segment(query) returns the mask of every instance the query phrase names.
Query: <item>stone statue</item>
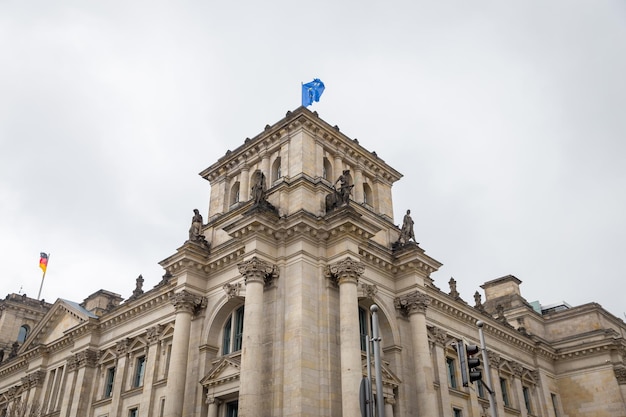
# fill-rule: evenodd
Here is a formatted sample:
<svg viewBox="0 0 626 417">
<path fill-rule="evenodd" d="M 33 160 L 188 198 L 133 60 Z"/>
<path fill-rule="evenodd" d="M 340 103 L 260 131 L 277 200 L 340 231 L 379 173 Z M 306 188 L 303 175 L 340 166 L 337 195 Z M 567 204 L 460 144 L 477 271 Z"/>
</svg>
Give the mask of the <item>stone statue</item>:
<svg viewBox="0 0 626 417">
<path fill-rule="evenodd" d="M 412 238 L 415 242 L 414 228 L 413 227 L 414 223 L 410 215 L 410 210 L 407 211 L 404 217 L 400 235 L 399 240 L 402 244 L 408 243 Z"/>
<path fill-rule="evenodd" d="M 264 200 L 265 202 L 267 188 L 266 190 L 265 176 L 259 168 L 253 173 L 253 184 L 251 189 L 252 193 L 253 203 L 255 205 L 261 204 Z"/>
<path fill-rule="evenodd" d="M 353 186 L 349 185 L 349 176 L 350 170 L 344 170 L 335 183 L 335 186 L 338 182 L 340 185 L 339 192 L 341 204 L 348 204 L 351 191 Z"/>
<path fill-rule="evenodd" d="M 351 191 L 354 186 L 349 184 L 350 174 L 350 170 L 344 170 L 337 180 L 333 186 L 333 192 L 327 195 L 325 199 L 326 207 L 326 212 L 332 211 L 339 206 L 349 204 L 349 202 Z M 339 183 L 339 189 L 336 188 L 337 183 Z"/>
<path fill-rule="evenodd" d="M 142 276 L 140 274 L 136 280 L 136 287 L 134 291 L 133 292 L 133 296 L 136 297 L 137 297 L 143 294 L 144 293 L 143 288 L 142 290 L 144 280 Z"/>
<path fill-rule="evenodd" d="M 200 238 L 202 229 L 203 222 L 203 218 L 198 209 L 193 209 L 194 215 L 192 218 L 192 222 L 191 226 L 189 230 L 189 241 L 199 241 L 204 239 Z"/>
</svg>

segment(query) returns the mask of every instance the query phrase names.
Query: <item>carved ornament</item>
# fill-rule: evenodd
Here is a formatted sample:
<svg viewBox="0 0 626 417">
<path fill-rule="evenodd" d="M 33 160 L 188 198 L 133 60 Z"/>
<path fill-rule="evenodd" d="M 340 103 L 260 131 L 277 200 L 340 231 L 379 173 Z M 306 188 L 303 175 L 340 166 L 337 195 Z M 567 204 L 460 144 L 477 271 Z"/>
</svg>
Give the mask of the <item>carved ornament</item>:
<svg viewBox="0 0 626 417">
<path fill-rule="evenodd" d="M 272 265 L 254 256 L 252 259 L 238 264 L 239 272 L 243 275 L 246 286 L 250 282 L 259 282 L 265 285 L 270 285 L 273 280 L 278 278 L 279 276 L 278 268 L 274 265 Z"/>
<path fill-rule="evenodd" d="M 431 297 L 425 294 L 418 291 L 407 294 L 403 296 L 396 298 L 394 301 L 395 308 L 400 311 L 400 313 L 406 317 L 412 314 L 416 313 L 420 313 L 424 314 L 427 308 L 431 303 Z"/>
<path fill-rule="evenodd" d="M 327 266 L 327 276 L 332 279 L 336 280 L 339 285 L 349 282 L 357 284 L 359 279 L 363 275 L 365 268 L 362 262 L 356 261 L 349 257 L 334 264 Z"/>
</svg>

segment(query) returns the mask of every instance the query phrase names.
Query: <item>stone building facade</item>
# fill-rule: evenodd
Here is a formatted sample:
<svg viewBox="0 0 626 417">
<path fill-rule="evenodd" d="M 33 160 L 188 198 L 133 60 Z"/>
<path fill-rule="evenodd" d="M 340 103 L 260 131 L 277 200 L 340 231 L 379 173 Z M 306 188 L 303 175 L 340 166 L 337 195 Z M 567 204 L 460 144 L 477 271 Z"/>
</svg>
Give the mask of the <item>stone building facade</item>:
<svg viewBox="0 0 626 417">
<path fill-rule="evenodd" d="M 374 394 L 383 403 L 386 417 L 411 416 L 474 417 L 490 415 L 486 387 L 478 382 L 465 388 L 461 383 L 460 359 L 454 348 L 458 340 L 478 343 L 477 321 L 483 321 L 499 417 L 626 416 L 626 324 L 594 303 L 541 314 L 521 296 L 519 279 L 510 275 L 484 283 L 471 305 L 461 298 L 452 278 L 443 291 L 431 276 L 442 266 L 412 239 L 410 216 L 404 220 L 402 229 L 394 224 L 392 187 L 402 174 L 302 106 L 223 157 L 200 174 L 212 185 L 206 222 L 196 211 L 189 232 L 189 239 L 161 264 L 165 272 L 159 284 L 144 292 L 142 276 L 128 300 L 102 289 L 79 304 L 61 298 L 52 305 L 12 294 L 0 303 L 0 335 L 5 355 L 0 365 L 0 410 L 8 416 L 22 408 L 29 415 L 69 417 L 110 417 L 359 416 L 359 385 L 366 372 L 365 345 L 371 325 L 369 309 L 373 303 L 379 307 L 382 359 L 382 391 Z M 25 337 L 20 336 L 21 325 L 29 327 Z"/>
</svg>

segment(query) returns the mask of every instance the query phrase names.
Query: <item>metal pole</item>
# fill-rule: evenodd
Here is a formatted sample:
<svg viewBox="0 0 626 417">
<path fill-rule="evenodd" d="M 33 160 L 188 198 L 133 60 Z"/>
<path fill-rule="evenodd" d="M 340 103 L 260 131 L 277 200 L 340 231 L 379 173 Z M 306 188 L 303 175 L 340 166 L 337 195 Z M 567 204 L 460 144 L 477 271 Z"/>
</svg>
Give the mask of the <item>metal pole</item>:
<svg viewBox="0 0 626 417">
<path fill-rule="evenodd" d="M 486 374 L 488 387 L 490 408 L 491 414 L 492 417 L 498 417 L 496 406 L 496 401 L 494 387 L 490 370 L 488 357 L 483 329 L 484 323 L 478 320 L 476 324 L 478 328 L 481 347 L 483 360 L 483 367 Z"/>
<path fill-rule="evenodd" d="M 366 394 L 366 417 L 373 417 L 373 400 L 372 402 L 373 397 L 371 387 L 371 367 L 370 350 L 370 346 L 372 342 L 368 332 L 366 335 L 366 352 L 367 370 L 368 390 Z"/>
<path fill-rule="evenodd" d="M 376 378 L 377 402 L 376 400 L 377 410 L 376 417 L 384 417 L 385 415 L 384 398 L 382 384 L 382 375 L 380 359 L 380 343 L 381 339 L 379 336 L 379 327 L 377 314 L 378 306 L 374 303 L 370 308 L 372 315 L 373 338 L 374 346 L 374 362 Z"/>
<path fill-rule="evenodd" d="M 41 294 L 45 276 L 46 275 L 47 267 L 48 266 L 51 254 L 49 252 L 47 255 L 47 259 L 46 268 L 43 272 L 43 273 L 39 290 L 37 297 L 38 301 L 40 298 Z"/>
</svg>

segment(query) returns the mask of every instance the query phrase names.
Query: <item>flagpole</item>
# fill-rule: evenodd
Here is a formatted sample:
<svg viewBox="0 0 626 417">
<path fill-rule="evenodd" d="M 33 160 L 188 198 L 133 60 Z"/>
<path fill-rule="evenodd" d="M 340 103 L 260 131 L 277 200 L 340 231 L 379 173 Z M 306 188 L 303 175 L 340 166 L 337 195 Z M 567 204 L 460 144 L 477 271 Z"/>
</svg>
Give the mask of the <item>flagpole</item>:
<svg viewBox="0 0 626 417">
<path fill-rule="evenodd" d="M 41 294 L 45 276 L 47 269 L 47 265 L 48 265 L 51 254 L 52 253 L 48 253 L 47 256 L 47 260 L 46 269 L 43 270 L 43 273 L 41 282 L 37 298 L 39 301 Z"/>
</svg>

